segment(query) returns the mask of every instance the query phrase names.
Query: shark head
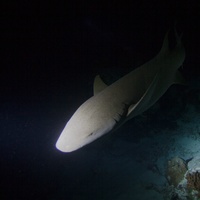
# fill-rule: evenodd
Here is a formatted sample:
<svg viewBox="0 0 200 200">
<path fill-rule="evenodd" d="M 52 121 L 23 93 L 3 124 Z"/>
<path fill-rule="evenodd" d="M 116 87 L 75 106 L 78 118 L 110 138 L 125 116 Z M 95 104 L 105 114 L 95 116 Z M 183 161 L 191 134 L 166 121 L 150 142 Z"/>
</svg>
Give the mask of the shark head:
<svg viewBox="0 0 200 200">
<path fill-rule="evenodd" d="M 56 148 L 59 150 L 63 152 L 71 152 L 79 149 L 88 144 L 92 142 L 98 138 L 105 133 L 109 132 L 109 130 L 103 129 L 105 130 L 101 129 L 96 131 L 90 131 L 90 129 L 83 131 L 77 132 L 77 130 L 73 130 L 66 127 L 61 134 L 58 140 L 57 139 Z M 82 136 L 84 137 L 81 137 Z"/>
<path fill-rule="evenodd" d="M 101 113 L 106 113 L 104 112 L 99 111 L 97 107 L 92 107 L 88 108 L 88 107 L 90 100 L 89 98 L 89 102 L 87 101 L 82 105 L 79 108 L 74 114 L 68 122 L 63 130 L 56 143 L 56 148 L 61 151 L 64 152 L 71 152 L 76 150 L 92 142 L 103 135 L 112 130 L 114 125 L 116 124 L 115 120 L 110 119 L 103 117 L 102 117 Z M 89 110 L 90 112 L 87 111 Z"/>
</svg>

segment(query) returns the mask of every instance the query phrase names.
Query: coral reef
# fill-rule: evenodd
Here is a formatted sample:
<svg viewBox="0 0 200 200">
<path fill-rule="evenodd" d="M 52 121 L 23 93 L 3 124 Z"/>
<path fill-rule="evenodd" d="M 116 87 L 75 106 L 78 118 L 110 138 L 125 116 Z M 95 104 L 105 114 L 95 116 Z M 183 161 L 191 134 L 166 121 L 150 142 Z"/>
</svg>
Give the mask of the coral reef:
<svg viewBox="0 0 200 200">
<path fill-rule="evenodd" d="M 187 170 L 187 164 L 182 158 L 176 157 L 168 161 L 167 165 L 166 176 L 167 179 L 170 185 L 174 185 L 176 188 L 181 181 L 182 181 Z"/>
<path fill-rule="evenodd" d="M 177 157 L 169 161 L 168 160 L 168 165 L 167 172 L 169 184 L 170 184 L 166 189 L 167 192 L 163 191 L 164 197 L 164 199 L 168 200 L 169 199 L 178 199 L 199 200 L 200 198 L 200 163 L 200 159 L 199 158 L 189 159 L 188 166 L 189 169 L 187 171 L 187 161 L 184 161 L 184 160 Z"/>
<path fill-rule="evenodd" d="M 188 171 L 186 175 L 187 183 L 187 187 L 188 189 L 192 189 L 197 191 L 200 192 L 200 168 L 199 170 L 193 171 Z"/>
<path fill-rule="evenodd" d="M 186 191 L 183 189 L 175 188 L 172 184 L 171 186 L 167 187 L 163 190 L 163 199 L 166 200 L 190 200 L 190 199 L 188 195 L 187 191 Z"/>
</svg>

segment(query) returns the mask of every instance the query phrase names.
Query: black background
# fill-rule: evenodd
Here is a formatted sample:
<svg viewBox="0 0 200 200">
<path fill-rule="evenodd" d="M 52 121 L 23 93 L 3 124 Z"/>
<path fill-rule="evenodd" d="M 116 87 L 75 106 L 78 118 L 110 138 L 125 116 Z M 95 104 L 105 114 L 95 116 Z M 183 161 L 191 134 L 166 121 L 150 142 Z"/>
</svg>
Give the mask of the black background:
<svg viewBox="0 0 200 200">
<path fill-rule="evenodd" d="M 57 151 L 54 146 L 56 141 L 66 122 L 80 104 L 92 95 L 92 87 L 94 76 L 98 74 L 105 76 L 116 76 L 124 74 L 155 56 L 160 49 L 164 35 L 168 29 L 173 27 L 175 22 L 179 33 L 183 32 L 183 41 L 186 51 L 186 59 L 182 68 L 182 72 L 188 82 L 198 79 L 200 74 L 199 47 L 199 27 L 200 4 L 194 1 L 141 1 L 89 1 L 64 1 L 51 2 L 37 1 L 20 1 L 4 2 L 1 7 L 0 42 L 1 53 L 0 60 L 0 96 L 1 108 L 0 118 L 1 122 L 0 139 L 1 156 L 0 161 L 0 185 L 0 199 L 73 199 L 73 186 L 77 184 L 76 180 L 80 172 L 79 167 L 86 167 L 84 156 L 90 156 L 89 152 L 95 146 L 86 147 L 86 151 L 81 151 L 70 154 L 63 154 Z M 60 197 L 57 193 L 64 183 L 68 189 Z M 65 176 L 65 183 L 62 182 L 63 172 Z M 86 162 L 94 162 L 93 158 Z"/>
</svg>

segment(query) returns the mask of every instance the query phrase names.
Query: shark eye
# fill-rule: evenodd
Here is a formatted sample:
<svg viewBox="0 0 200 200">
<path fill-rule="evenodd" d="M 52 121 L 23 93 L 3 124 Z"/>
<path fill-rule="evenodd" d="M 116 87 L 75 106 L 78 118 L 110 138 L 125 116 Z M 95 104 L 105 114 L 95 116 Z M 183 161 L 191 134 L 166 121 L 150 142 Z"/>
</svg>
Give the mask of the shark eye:
<svg viewBox="0 0 200 200">
<path fill-rule="evenodd" d="M 88 137 L 92 136 L 94 133 L 95 132 L 93 132 L 89 134 Z"/>
</svg>

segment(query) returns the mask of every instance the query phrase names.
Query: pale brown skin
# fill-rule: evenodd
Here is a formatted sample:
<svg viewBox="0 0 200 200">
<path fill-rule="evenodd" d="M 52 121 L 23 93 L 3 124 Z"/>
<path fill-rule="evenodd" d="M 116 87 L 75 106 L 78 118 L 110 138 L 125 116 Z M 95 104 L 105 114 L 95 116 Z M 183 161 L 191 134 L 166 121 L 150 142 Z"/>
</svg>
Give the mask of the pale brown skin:
<svg viewBox="0 0 200 200">
<path fill-rule="evenodd" d="M 169 51 L 168 38 L 168 33 L 167 33 L 164 40 L 163 45 L 158 55 L 151 60 L 140 67 L 134 70 L 109 86 L 106 87 L 98 75 L 95 79 L 94 86 L 94 96 L 90 98 L 80 106 L 68 122 L 57 141 L 56 148 L 63 152 L 70 152 L 78 149 L 90 143 L 105 134 L 118 128 L 128 120 L 137 115 L 142 113 L 155 103 L 166 91 L 173 83 L 181 83 L 182 79 L 178 69 L 183 63 L 185 56 L 185 51 L 180 38 L 176 33 L 177 41 L 177 45 L 173 50 Z"/>
</svg>

